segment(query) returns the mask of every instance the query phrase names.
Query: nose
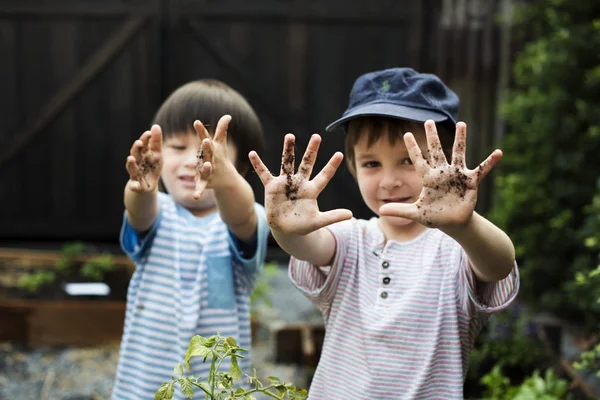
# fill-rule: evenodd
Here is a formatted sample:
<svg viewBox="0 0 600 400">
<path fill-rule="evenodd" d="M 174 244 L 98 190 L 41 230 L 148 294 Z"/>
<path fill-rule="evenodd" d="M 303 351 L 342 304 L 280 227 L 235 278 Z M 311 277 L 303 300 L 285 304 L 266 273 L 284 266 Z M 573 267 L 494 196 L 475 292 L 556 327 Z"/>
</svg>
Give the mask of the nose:
<svg viewBox="0 0 600 400">
<path fill-rule="evenodd" d="M 199 160 L 198 156 L 202 155 L 201 154 L 200 149 L 199 149 L 194 146 L 189 146 L 186 150 L 184 156 L 184 164 L 186 167 L 195 168 Z"/>
<path fill-rule="evenodd" d="M 402 186 L 402 180 L 400 174 L 394 169 L 388 169 L 383 171 L 383 175 L 379 185 L 382 189 L 391 190 L 397 187 Z"/>
</svg>

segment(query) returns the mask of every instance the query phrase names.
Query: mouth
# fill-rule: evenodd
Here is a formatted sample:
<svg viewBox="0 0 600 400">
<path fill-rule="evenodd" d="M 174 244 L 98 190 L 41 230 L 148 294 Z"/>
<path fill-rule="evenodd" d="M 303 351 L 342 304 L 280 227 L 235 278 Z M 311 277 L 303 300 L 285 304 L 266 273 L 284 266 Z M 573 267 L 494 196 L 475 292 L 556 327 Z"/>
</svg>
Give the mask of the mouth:
<svg viewBox="0 0 600 400">
<path fill-rule="evenodd" d="M 184 187 L 188 187 L 195 188 L 195 177 L 193 176 L 181 176 L 177 178 L 182 184 Z"/>
<path fill-rule="evenodd" d="M 410 203 L 411 201 L 411 197 L 409 196 L 407 197 L 394 197 L 386 198 L 381 200 L 384 204 L 393 203 Z"/>
</svg>

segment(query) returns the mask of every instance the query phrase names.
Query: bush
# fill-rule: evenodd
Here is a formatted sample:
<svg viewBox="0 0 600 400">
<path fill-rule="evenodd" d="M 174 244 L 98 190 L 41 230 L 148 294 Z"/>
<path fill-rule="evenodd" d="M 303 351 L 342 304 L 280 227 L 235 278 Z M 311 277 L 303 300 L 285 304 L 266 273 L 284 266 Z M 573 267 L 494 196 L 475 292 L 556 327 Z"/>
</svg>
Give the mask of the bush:
<svg viewBox="0 0 600 400">
<path fill-rule="evenodd" d="M 594 196 L 600 196 L 597 180 L 600 167 L 600 50 L 600 2 L 579 2 L 563 0 L 537 0 L 522 6 L 516 12 L 516 30 L 530 40 L 517 56 L 514 65 L 514 87 L 509 90 L 500 110 L 507 123 L 508 130 L 504 145 L 503 171 L 496 180 L 497 197 L 489 218 L 497 223 L 511 236 L 516 248 L 522 279 L 520 292 L 525 301 L 577 323 L 584 321 L 592 328 L 600 316 L 600 307 L 590 307 L 590 298 L 583 287 L 574 284 L 574 277 L 578 272 L 586 275 L 597 266 L 597 249 L 585 245 L 585 239 L 590 236 L 590 212 Z"/>
</svg>

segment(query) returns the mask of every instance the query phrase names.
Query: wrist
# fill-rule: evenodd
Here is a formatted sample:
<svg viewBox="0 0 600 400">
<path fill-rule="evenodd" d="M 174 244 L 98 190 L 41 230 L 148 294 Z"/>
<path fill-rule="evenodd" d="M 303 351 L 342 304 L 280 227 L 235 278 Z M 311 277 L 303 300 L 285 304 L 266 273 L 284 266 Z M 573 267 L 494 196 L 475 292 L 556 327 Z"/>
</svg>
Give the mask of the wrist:
<svg viewBox="0 0 600 400">
<path fill-rule="evenodd" d="M 477 220 L 480 216 L 477 213 L 473 212 L 471 216 L 467 221 L 463 223 L 440 228 L 439 229 L 456 240 L 460 242 L 461 239 L 469 235 L 473 230 Z"/>
</svg>

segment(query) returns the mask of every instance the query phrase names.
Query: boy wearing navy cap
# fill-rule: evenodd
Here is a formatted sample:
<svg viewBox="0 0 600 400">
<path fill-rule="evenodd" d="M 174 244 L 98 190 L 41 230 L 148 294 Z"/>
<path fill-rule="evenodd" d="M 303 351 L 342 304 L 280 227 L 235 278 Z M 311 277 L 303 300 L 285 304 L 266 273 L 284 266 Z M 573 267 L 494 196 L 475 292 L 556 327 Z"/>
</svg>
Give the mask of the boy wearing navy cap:
<svg viewBox="0 0 600 400">
<path fill-rule="evenodd" d="M 317 134 L 312 136 L 298 169 L 294 172 L 294 135 L 286 134 L 280 176 L 272 176 L 254 151 L 250 158 L 265 187 L 265 207 L 270 228 L 279 245 L 291 255 L 289 274 L 295 285 L 322 310 L 327 328 L 320 361 L 311 384 L 309 399 L 463 399 L 463 385 L 474 340 L 490 314 L 508 306 L 518 293 L 519 279 L 513 244 L 503 231 L 474 211 L 478 185 L 503 155 L 498 149 L 473 170 L 465 166 L 466 124 L 457 121 L 459 99 L 438 77 L 405 68 L 396 68 L 364 74 L 357 79 L 350 94 L 349 106 L 343 116 L 328 126 L 327 132 L 341 125 L 345 131 L 347 166 L 357 181 L 363 200 L 377 216 L 367 220 L 354 219 L 350 210 L 338 209 L 321 213 L 316 199 L 332 177 L 344 157 L 338 151 L 314 178 L 310 177 L 321 139 Z"/>
</svg>

